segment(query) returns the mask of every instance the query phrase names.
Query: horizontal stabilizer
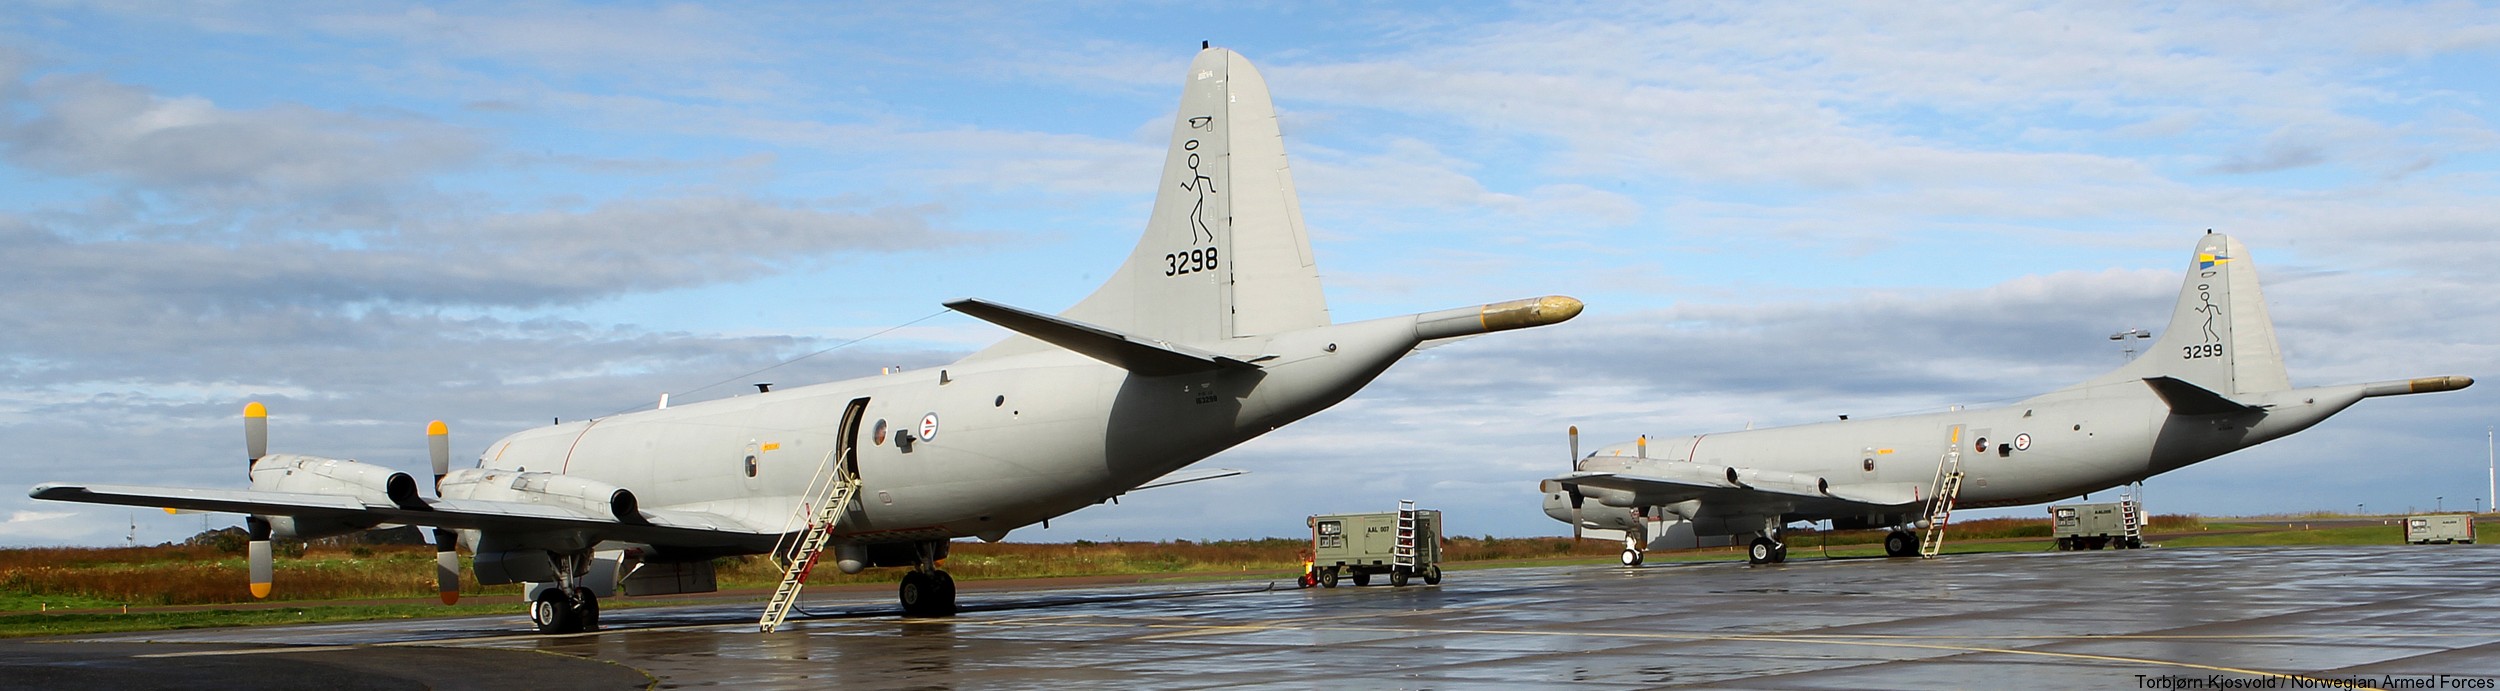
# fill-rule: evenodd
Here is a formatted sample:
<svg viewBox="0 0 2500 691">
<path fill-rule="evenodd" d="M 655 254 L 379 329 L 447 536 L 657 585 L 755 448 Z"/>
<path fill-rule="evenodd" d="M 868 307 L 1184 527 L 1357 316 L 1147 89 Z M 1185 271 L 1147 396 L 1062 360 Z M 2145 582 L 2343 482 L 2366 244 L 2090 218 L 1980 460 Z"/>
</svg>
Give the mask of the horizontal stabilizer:
<svg viewBox="0 0 2500 691">
<path fill-rule="evenodd" d="M 2261 408 L 2234 401 L 2217 393 L 2180 379 L 2167 376 L 2145 377 L 2145 382 L 2168 404 L 2175 415 L 2200 415 L 2233 414 L 2261 412 Z"/>
<path fill-rule="evenodd" d="M 1161 376 L 1224 369 L 1257 369 L 1251 363 L 1166 342 L 1156 341 L 1089 324 L 977 299 L 965 299 L 943 303 L 947 307 L 1019 333 L 1142 375 Z"/>
<path fill-rule="evenodd" d="M 1135 487 L 1131 491 L 1138 491 L 1244 475 L 1246 471 L 1235 469 L 1218 468 L 1214 469 L 1176 471 Z"/>
</svg>

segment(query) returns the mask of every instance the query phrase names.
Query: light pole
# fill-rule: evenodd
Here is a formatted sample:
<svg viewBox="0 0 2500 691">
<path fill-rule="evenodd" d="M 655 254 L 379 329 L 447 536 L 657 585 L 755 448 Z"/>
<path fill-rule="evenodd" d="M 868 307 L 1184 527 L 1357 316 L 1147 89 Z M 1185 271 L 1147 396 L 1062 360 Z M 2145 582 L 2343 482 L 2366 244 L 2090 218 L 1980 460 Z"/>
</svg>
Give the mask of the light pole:
<svg viewBox="0 0 2500 691">
<path fill-rule="evenodd" d="M 2115 333 L 2109 336 L 2110 340 L 2122 342 L 2122 356 L 2125 360 L 2131 361 L 2135 352 L 2134 345 L 2127 340 L 2131 337 L 2137 339 L 2148 339 L 2152 337 L 2152 333 L 2140 328 L 2131 328 L 2127 330 Z"/>
<path fill-rule="evenodd" d="M 2493 452 L 2494 426 L 2487 426 L 2487 481 L 2490 485 L 2488 496 L 2494 497 L 2494 508 L 2500 511 L 2500 460 L 2496 460 Z"/>
</svg>

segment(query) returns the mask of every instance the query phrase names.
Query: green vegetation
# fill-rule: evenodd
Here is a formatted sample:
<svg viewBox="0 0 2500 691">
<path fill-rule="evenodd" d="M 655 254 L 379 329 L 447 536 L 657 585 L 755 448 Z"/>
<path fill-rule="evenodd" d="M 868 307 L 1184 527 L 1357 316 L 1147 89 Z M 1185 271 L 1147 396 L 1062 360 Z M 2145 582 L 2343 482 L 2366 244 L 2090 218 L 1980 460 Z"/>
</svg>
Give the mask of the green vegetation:
<svg viewBox="0 0 2500 691">
<path fill-rule="evenodd" d="M 2391 545 L 2403 543 L 2403 528 L 2390 520 L 2390 524 L 2352 527 L 2329 527 L 2310 529 L 2295 527 L 2288 528 L 2282 523 L 2257 524 L 2243 529 L 2250 532 L 2226 532 L 2165 538 L 2159 542 L 2164 547 L 2305 546 L 2371 544 Z"/>
<path fill-rule="evenodd" d="M 11 636 L 491 614 L 517 614 L 517 586 L 482 587 L 464 578 L 463 605 L 435 604 L 432 548 L 422 545 L 316 545 L 285 550 L 277 561 L 276 591 L 269 602 L 250 604 L 239 550 L 207 540 L 199 544 L 128 548 L 0 549 L 0 636 Z M 961 581 L 1115 575 L 1142 581 L 1189 581 L 1244 577 L 1289 579 L 1301 573 L 1306 540 L 1295 538 L 1214 541 L 1027 543 L 955 542 L 944 566 Z M 2305 516 L 2207 522 L 2197 516 L 2153 516 L 2149 531 L 2163 547 L 2362 544 L 2398 544 L 2401 528 L 2385 517 L 2358 517 L 2385 524 L 2350 526 L 2355 517 Z M 1614 543 L 1561 537 L 1509 538 L 1450 536 L 1443 543 L 1447 569 L 1612 563 L 1620 547 Z M 2046 550 L 2050 527 L 2045 517 L 1970 520 L 1952 524 L 1946 553 Z M 1804 532 L 1791 537 L 1795 556 L 1880 557 L 1883 531 Z M 735 557 L 718 561 L 720 585 L 726 590 L 769 589 L 780 572 L 761 557 Z M 813 585 L 892 583 L 901 570 L 884 568 L 848 576 L 826 565 L 808 578 Z M 1742 560 L 1739 547 L 1652 552 L 1651 562 Z M 618 600 L 607 607 L 633 606 L 633 601 Z M 2309 529 L 2312 522 L 2338 522 Z"/>
</svg>

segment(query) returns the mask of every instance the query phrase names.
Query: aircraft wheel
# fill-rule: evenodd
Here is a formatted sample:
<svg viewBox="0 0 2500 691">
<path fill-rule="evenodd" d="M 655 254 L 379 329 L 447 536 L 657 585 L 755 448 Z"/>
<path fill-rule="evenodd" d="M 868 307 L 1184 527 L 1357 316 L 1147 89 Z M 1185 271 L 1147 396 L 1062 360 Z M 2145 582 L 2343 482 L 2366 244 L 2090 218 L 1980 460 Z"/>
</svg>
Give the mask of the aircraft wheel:
<svg viewBox="0 0 2500 691">
<path fill-rule="evenodd" d="M 587 588 L 578 587 L 574 589 L 574 611 L 579 631 L 598 631 L 600 614 L 598 599 L 594 592 Z"/>
<path fill-rule="evenodd" d="M 541 592 L 530 608 L 531 618 L 536 632 L 554 634 L 571 633 L 579 630 L 580 620 L 574 605 L 561 590 L 550 589 Z"/>
<path fill-rule="evenodd" d="M 1789 549 L 1787 545 L 1783 544 L 1779 544 L 1774 549 L 1772 561 L 1775 563 L 1783 563 L 1787 560 Z"/>
<path fill-rule="evenodd" d="M 1408 584 L 1410 577 L 1410 570 L 1406 567 L 1395 567 L 1390 574 L 1389 582 L 1392 587 L 1402 587 Z"/>
<path fill-rule="evenodd" d="M 1751 544 L 1749 551 L 1749 564 L 1760 564 L 1773 563 L 1776 551 L 1775 543 L 1767 538 L 1756 537 Z"/>
<path fill-rule="evenodd" d="M 1338 587 L 1341 575 L 1338 569 L 1334 567 L 1330 567 L 1322 570 L 1322 572 L 1319 576 L 1320 585 L 1325 588 L 1333 588 Z"/>
<path fill-rule="evenodd" d="M 1644 555 L 1640 550 L 1634 549 L 1626 549 L 1620 555 L 1620 561 L 1623 566 L 1630 567 L 1638 567 L 1643 563 Z"/>
<path fill-rule="evenodd" d="M 931 572 L 930 579 L 933 589 L 929 610 L 933 616 L 951 616 L 957 612 L 956 585 L 955 580 L 946 572 L 941 570 Z"/>
<path fill-rule="evenodd" d="M 1359 587 L 1369 585 L 1371 579 L 1369 573 L 1360 570 L 1353 572 L 1352 579 L 1355 585 Z"/>
<path fill-rule="evenodd" d="M 1436 565 L 1426 567 L 1423 576 L 1424 582 L 1428 585 L 1437 585 L 1441 583 L 1442 579 L 1442 573 L 1440 568 Z"/>
<path fill-rule="evenodd" d="M 909 616 L 929 616 L 929 603 L 934 599 L 929 577 L 925 574 L 916 570 L 906 572 L 899 588 L 899 598 L 905 614 Z"/>
<path fill-rule="evenodd" d="M 1915 555 L 1917 551 L 1917 539 L 1915 535 L 1904 531 L 1893 531 L 1886 536 L 1884 544 L 1887 555 L 1893 557 L 1906 557 Z"/>
</svg>

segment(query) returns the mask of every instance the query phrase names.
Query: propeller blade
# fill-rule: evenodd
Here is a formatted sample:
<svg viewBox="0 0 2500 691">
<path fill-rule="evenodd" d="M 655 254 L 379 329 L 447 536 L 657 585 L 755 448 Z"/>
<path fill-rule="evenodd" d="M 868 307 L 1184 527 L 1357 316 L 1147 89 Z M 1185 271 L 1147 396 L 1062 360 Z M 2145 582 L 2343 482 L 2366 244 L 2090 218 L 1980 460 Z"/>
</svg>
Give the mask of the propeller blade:
<svg viewBox="0 0 2500 691">
<path fill-rule="evenodd" d="M 1585 500 L 1583 495 L 1576 484 L 1566 484 L 1565 488 L 1569 498 L 1572 510 L 1574 537 L 1575 541 L 1583 539 L 1584 527 L 1582 509 Z"/>
<path fill-rule="evenodd" d="M 1568 494 L 1572 509 L 1573 538 L 1576 542 L 1583 539 L 1584 528 L 1582 522 L 1581 508 L 1584 500 L 1576 484 L 1566 484 L 1565 488 Z M 1576 424 L 1568 427 L 1569 448 L 1571 468 L 1576 471 L 1580 468 L 1579 434 Z"/>
<path fill-rule="evenodd" d="M 460 596 L 460 572 L 457 554 L 456 532 L 445 529 L 434 529 L 433 536 L 436 547 L 436 576 L 440 599 L 445 605 L 456 604 Z"/>
<path fill-rule="evenodd" d="M 268 424 L 266 407 L 257 401 L 248 403 L 244 410 L 245 424 L 245 437 L 248 461 L 255 461 L 267 455 Z M 250 464 L 247 461 L 247 471 Z"/>
<path fill-rule="evenodd" d="M 247 555 L 249 567 L 250 591 L 255 599 L 265 598 L 273 591 L 273 557 L 270 539 L 270 527 L 266 519 L 256 516 L 247 517 L 247 526 L 250 536 Z"/>
<path fill-rule="evenodd" d="M 442 480 L 448 474 L 450 450 L 447 425 L 438 419 L 430 423 L 427 429 L 429 451 L 438 498 Z"/>
<path fill-rule="evenodd" d="M 1570 453 L 1570 459 L 1574 470 L 1578 470 L 1578 462 L 1580 458 L 1579 447 L 1579 434 L 1576 425 L 1569 427 Z"/>
</svg>

